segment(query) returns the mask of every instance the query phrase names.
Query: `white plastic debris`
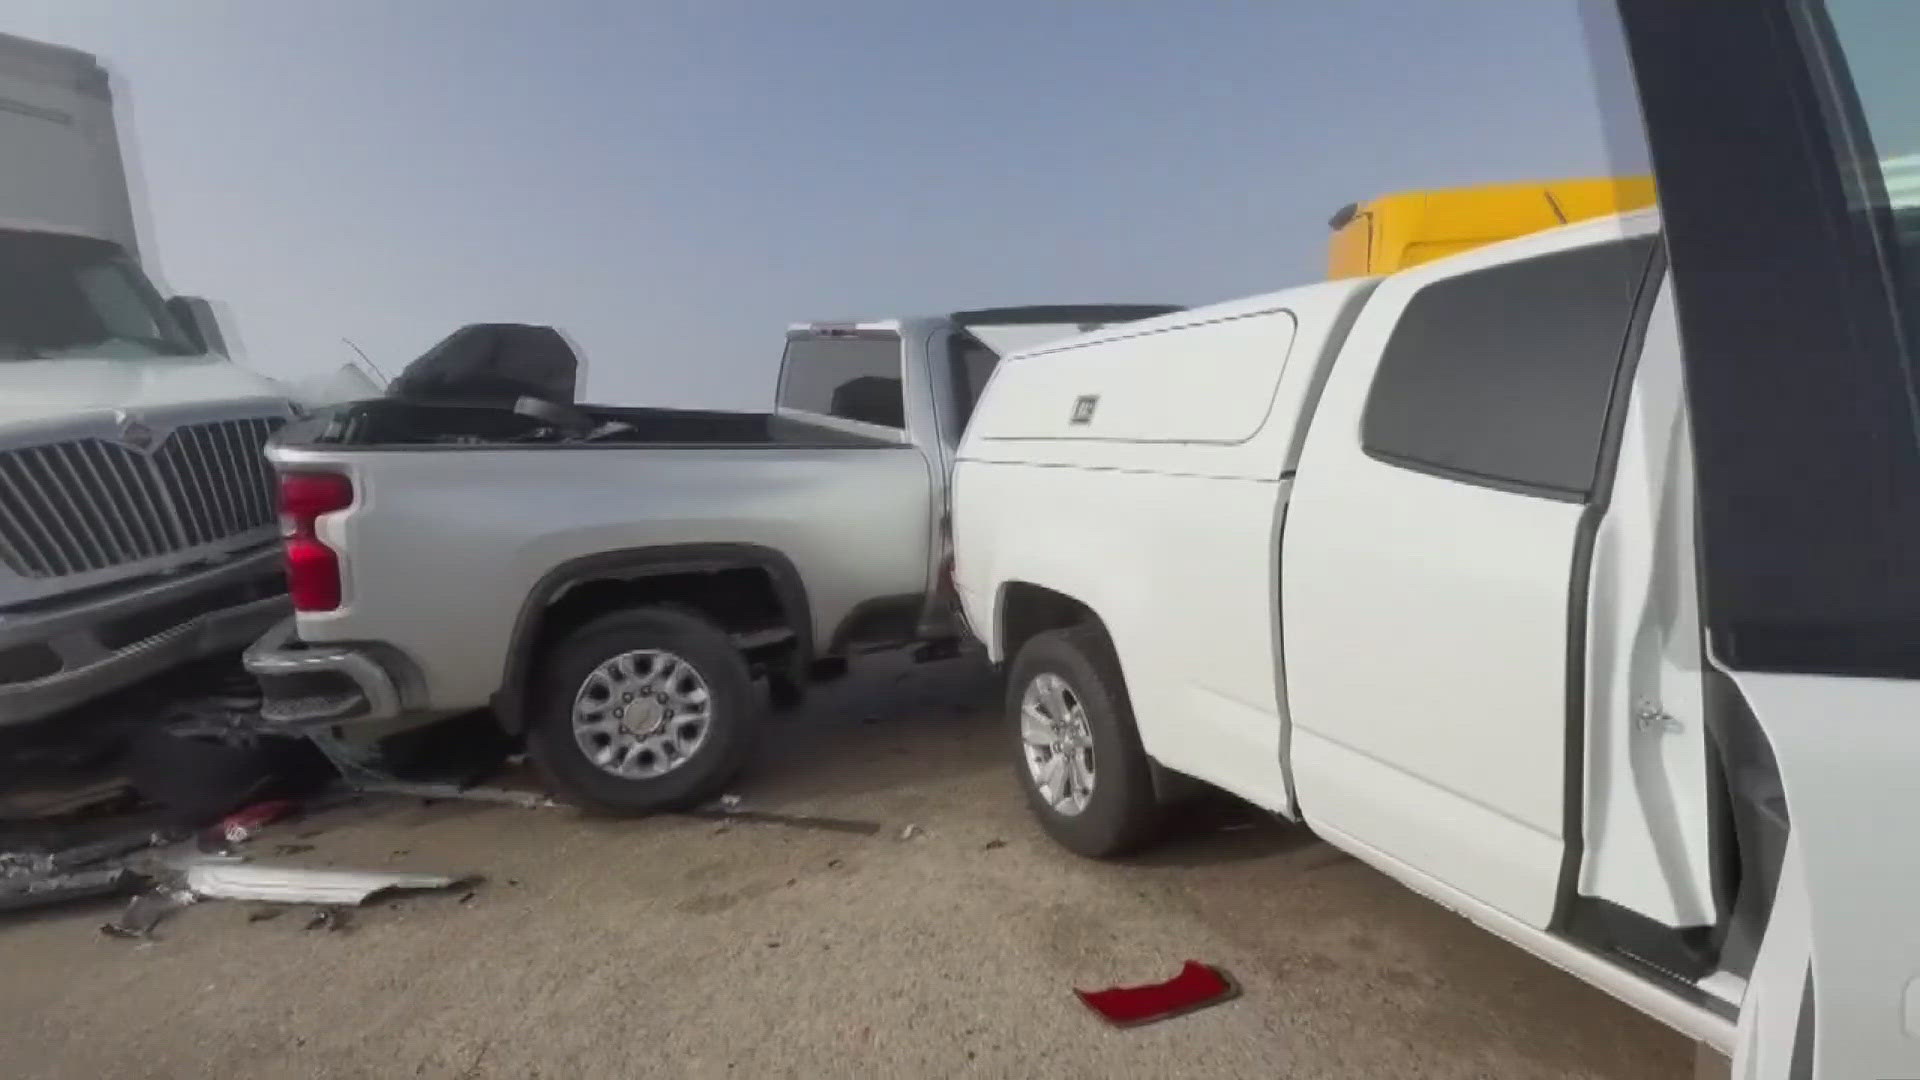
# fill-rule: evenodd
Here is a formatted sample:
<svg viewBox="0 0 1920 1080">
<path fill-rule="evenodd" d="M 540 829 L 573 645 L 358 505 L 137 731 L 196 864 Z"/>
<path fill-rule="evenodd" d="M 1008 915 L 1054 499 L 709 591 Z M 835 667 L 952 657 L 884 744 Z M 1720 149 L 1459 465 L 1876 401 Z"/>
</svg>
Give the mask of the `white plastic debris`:
<svg viewBox="0 0 1920 1080">
<path fill-rule="evenodd" d="M 188 890 L 201 897 L 286 903 L 310 903 L 330 905 L 358 905 L 377 894 L 397 890 L 436 890 L 475 880 L 468 877 L 421 873 L 297 868 L 264 864 L 205 861 L 189 865 L 185 878 Z"/>
</svg>

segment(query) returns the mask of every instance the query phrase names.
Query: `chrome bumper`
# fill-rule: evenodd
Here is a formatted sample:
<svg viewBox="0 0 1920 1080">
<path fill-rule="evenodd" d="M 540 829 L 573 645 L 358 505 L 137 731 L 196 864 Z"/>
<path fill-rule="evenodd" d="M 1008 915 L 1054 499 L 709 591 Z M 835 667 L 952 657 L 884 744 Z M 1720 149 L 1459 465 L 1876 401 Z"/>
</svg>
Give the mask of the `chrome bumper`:
<svg viewBox="0 0 1920 1080">
<path fill-rule="evenodd" d="M 387 668 L 367 651 L 350 646 L 305 644 L 298 639 L 294 619 L 289 616 L 271 628 L 244 652 L 246 669 L 259 680 L 263 693 L 262 719 L 267 725 L 291 728 L 394 719 L 402 713 L 402 701 L 397 681 Z"/>
<path fill-rule="evenodd" d="M 278 544 L 212 566 L 113 589 L 73 602 L 0 615 L 0 729 L 43 719 L 181 664 L 245 646 L 288 610 Z"/>
</svg>

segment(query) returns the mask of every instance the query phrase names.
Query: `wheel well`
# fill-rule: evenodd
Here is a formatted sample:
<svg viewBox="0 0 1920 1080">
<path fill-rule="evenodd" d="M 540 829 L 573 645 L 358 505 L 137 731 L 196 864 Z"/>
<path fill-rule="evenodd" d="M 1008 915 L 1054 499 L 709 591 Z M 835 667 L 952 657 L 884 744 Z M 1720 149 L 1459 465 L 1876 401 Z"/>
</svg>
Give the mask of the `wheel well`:
<svg viewBox="0 0 1920 1080">
<path fill-rule="evenodd" d="M 793 628 L 770 575 L 760 567 L 736 567 L 721 569 L 651 573 L 635 577 L 611 576 L 589 578 L 569 584 L 546 605 L 535 640 L 535 651 L 541 651 L 583 624 L 611 612 L 641 606 L 670 605 L 699 613 L 735 637 L 772 638 L 777 631 L 787 632 L 786 643 L 791 647 Z"/>
<path fill-rule="evenodd" d="M 755 674 L 789 673 L 810 660 L 805 610 L 797 611 L 770 569 L 759 565 L 641 566 L 626 568 L 615 566 L 565 582 L 522 617 L 532 621 L 518 639 L 502 691 L 493 699 L 495 716 L 507 730 L 517 732 L 522 725 L 521 704 L 548 651 L 569 633 L 603 615 L 640 606 L 672 606 L 704 616 L 732 636 Z"/>
<path fill-rule="evenodd" d="M 999 614 L 1002 656 L 1010 662 L 1027 642 L 1040 633 L 1085 624 L 1101 625 L 1101 621 L 1091 608 L 1071 597 L 1044 587 L 1023 582 L 1011 582 L 1004 587 Z"/>
</svg>

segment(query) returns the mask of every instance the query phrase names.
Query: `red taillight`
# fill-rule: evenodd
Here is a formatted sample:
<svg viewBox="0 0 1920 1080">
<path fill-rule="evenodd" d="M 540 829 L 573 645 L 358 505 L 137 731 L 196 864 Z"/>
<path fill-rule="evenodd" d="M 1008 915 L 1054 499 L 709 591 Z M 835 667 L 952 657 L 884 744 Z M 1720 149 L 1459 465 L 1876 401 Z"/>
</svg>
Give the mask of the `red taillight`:
<svg viewBox="0 0 1920 1080">
<path fill-rule="evenodd" d="M 321 515 L 349 508 L 355 495 L 349 478 L 336 473 L 292 472 L 280 475 L 280 514 L 290 595 L 297 612 L 324 612 L 339 608 L 342 597 L 342 580 L 338 555 L 318 538 L 314 526 Z"/>
</svg>

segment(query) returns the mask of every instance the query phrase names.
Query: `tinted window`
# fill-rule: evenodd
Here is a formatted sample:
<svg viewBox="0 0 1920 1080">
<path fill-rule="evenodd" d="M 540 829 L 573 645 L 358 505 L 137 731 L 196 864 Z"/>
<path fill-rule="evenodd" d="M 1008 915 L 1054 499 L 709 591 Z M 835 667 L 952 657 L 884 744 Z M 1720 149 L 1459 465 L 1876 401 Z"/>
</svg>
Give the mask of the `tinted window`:
<svg viewBox="0 0 1920 1080">
<path fill-rule="evenodd" d="M 905 428 L 899 339 L 890 336 L 798 337 L 788 340 L 777 403 L 782 407 L 894 428 Z"/>
<path fill-rule="evenodd" d="M 1364 414 L 1362 440 L 1368 452 L 1397 464 L 1428 469 L 1465 480 L 1564 499 L 1582 499 L 1591 491 L 1598 466 L 1606 414 L 1653 240 L 1640 238 L 1550 254 L 1433 282 L 1414 295 L 1385 348 Z"/>
<path fill-rule="evenodd" d="M 117 246 L 101 240 L 41 232 L 0 230 L 0 361 L 76 357 L 136 359 L 157 356 L 185 356 L 197 351 L 136 267 Z"/>
</svg>

